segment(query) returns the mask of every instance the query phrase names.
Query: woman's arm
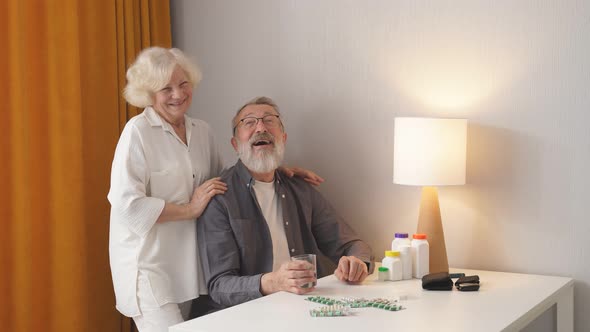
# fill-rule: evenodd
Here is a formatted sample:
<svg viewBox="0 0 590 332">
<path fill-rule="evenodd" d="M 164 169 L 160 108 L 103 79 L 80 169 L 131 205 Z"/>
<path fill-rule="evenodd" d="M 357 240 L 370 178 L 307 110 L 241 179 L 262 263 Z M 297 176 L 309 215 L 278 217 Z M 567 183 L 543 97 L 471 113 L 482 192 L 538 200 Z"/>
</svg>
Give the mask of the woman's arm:
<svg viewBox="0 0 590 332">
<path fill-rule="evenodd" d="M 202 213 L 210 201 L 212 197 L 218 194 L 223 194 L 227 189 L 227 185 L 219 179 L 219 176 L 206 181 L 196 188 L 189 203 L 185 204 L 177 204 L 165 202 L 164 208 L 157 220 L 157 222 L 161 222 L 181 220 L 194 219 L 200 217 Z"/>
<path fill-rule="evenodd" d="M 289 177 L 293 177 L 295 175 L 302 178 L 307 182 L 313 185 L 318 186 L 325 180 L 318 175 L 312 171 L 303 168 L 297 167 L 293 167 L 281 166 L 278 170 Z"/>
</svg>

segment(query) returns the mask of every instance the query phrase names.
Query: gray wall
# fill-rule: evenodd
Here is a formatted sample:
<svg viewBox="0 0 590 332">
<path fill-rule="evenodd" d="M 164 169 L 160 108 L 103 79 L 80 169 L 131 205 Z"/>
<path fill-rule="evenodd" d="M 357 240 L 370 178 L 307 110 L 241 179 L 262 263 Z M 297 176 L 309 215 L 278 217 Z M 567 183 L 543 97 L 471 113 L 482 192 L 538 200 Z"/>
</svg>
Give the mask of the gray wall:
<svg viewBox="0 0 590 332">
<path fill-rule="evenodd" d="M 291 0 L 207 1 L 171 0 L 174 44 L 196 58 L 205 75 L 194 97 L 191 114 L 212 124 L 228 163 L 236 159 L 229 143 L 231 118 L 238 107 L 253 96 L 268 95 L 278 101 L 287 123 L 287 163 L 312 168 L 327 179 L 320 189 L 373 248 L 380 260 L 396 231 L 415 232 L 421 188 L 392 184 L 393 118 L 399 116 L 462 117 L 469 119 L 467 185 L 439 188 L 439 193 L 450 266 L 575 277 L 576 331 L 590 331 L 590 315 L 586 314 L 590 299 L 590 225 L 586 210 L 590 201 L 584 190 L 590 188 L 590 114 L 590 2 L 584 0 L 544 1 L 395 1 Z M 552 325 L 553 314 L 547 314 L 543 325 Z"/>
</svg>

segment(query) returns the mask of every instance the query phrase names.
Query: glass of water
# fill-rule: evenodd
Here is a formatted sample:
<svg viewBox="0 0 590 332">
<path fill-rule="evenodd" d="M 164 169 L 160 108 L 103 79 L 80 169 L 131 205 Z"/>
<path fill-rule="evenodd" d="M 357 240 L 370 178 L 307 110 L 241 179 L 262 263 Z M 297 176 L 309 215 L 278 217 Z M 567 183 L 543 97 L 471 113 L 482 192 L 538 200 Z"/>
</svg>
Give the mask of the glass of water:
<svg viewBox="0 0 590 332">
<path fill-rule="evenodd" d="M 292 256 L 290 261 L 299 261 L 301 260 L 306 261 L 311 264 L 312 268 L 314 272 L 314 276 L 317 280 L 317 272 L 316 255 L 314 254 L 305 254 L 301 255 Z M 317 285 L 317 281 L 313 281 L 302 285 L 299 287 L 304 288 L 309 288 L 314 287 Z"/>
</svg>

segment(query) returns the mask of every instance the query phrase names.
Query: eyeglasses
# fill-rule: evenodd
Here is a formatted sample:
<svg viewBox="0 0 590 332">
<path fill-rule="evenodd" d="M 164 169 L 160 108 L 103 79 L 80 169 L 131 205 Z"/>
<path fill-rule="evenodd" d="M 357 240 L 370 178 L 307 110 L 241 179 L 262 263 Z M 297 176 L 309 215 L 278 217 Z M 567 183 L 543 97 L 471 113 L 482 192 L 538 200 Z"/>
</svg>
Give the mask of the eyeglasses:
<svg viewBox="0 0 590 332">
<path fill-rule="evenodd" d="M 244 128 L 250 130 L 256 127 L 259 121 L 261 119 L 265 127 L 270 128 L 275 128 L 280 127 L 281 123 L 279 115 L 269 114 L 262 117 L 254 117 L 252 116 L 246 117 L 238 121 L 238 122 L 234 128 L 234 133 L 237 126 L 241 123 Z"/>
</svg>

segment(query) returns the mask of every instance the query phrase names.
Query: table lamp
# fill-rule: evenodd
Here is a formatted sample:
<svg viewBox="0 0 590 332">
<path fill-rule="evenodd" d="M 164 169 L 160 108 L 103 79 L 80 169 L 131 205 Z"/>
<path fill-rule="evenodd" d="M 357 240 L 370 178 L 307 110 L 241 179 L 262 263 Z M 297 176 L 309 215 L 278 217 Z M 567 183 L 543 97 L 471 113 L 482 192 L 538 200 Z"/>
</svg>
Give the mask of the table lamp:
<svg viewBox="0 0 590 332">
<path fill-rule="evenodd" d="M 395 119 L 394 132 L 394 155 L 393 182 L 397 184 L 423 186 L 421 198 L 417 232 L 426 234 L 430 249 L 430 256 L 429 267 L 430 273 L 439 272 L 448 272 L 448 263 L 437 190 L 436 186 L 465 184 L 467 119 L 451 119 L 404 117 L 399 117 Z"/>
</svg>

